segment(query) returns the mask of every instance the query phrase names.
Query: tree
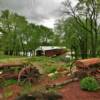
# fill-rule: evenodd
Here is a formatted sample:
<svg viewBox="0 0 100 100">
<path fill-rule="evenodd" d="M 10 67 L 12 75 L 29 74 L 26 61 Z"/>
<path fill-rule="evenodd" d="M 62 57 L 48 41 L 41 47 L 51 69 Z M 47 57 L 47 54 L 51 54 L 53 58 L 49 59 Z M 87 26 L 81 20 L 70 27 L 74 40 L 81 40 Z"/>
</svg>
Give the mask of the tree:
<svg viewBox="0 0 100 100">
<path fill-rule="evenodd" d="M 53 33 L 52 29 L 50 29 L 42 25 L 39 26 L 41 37 L 40 42 L 41 40 L 41 45 L 50 45 L 51 39 L 52 41 L 52 36 L 54 35 L 54 31 Z"/>
<path fill-rule="evenodd" d="M 74 18 L 69 18 L 58 22 L 57 24 L 58 28 L 57 30 L 62 30 L 63 35 L 62 33 L 61 36 L 63 36 L 63 41 L 64 39 L 63 43 L 66 47 L 70 49 L 72 53 L 74 50 L 75 54 L 76 60 L 78 58 L 79 54 L 79 46 L 80 48 L 79 43 L 80 43 L 79 39 L 80 37 L 78 33 L 79 33 L 78 28 L 79 27 L 74 28 L 76 27 L 73 27 L 74 25 L 77 26 L 76 22 L 75 24 Z M 59 27 L 60 26 L 62 27 Z"/>
<path fill-rule="evenodd" d="M 65 6 L 64 13 L 65 13 L 69 16 L 71 16 L 75 19 L 76 23 L 78 23 L 81 28 L 86 31 L 86 35 L 88 32 L 90 35 L 91 44 L 90 42 L 91 47 L 91 51 L 90 49 L 91 55 L 92 57 L 96 56 L 97 52 L 98 42 L 98 33 L 99 35 L 98 28 L 100 27 L 98 27 L 100 23 L 98 23 L 98 21 L 100 13 L 100 1 L 98 0 L 78 0 L 78 1 L 75 6 L 73 6 L 70 0 L 65 0 L 67 1 L 63 2 L 64 8 Z M 86 21 L 85 22 L 81 20 L 82 18 Z M 87 26 L 90 25 L 90 27 Z"/>
<path fill-rule="evenodd" d="M 0 18 L 2 33 L 3 33 L 2 38 L 2 46 L 5 53 L 6 54 L 14 55 L 18 55 L 19 51 L 24 51 L 24 45 L 25 31 L 27 26 L 27 22 L 25 18 L 25 17 L 17 15 L 19 14 L 14 13 L 10 13 L 9 10 L 4 10 L 4 12 L 3 10 Z"/>
<path fill-rule="evenodd" d="M 49 41 L 51 38 L 53 34 L 53 31 L 50 29 L 41 25 L 36 25 L 33 23 L 28 23 L 28 22 L 24 16 L 21 16 L 15 13 L 9 11 L 9 10 L 6 10 L 2 11 L 0 18 L 0 24 L 1 22 L 0 30 L 2 33 L 1 40 L 0 38 L 1 43 L 2 44 L 0 44 L 5 54 L 14 55 L 19 55 L 20 52 L 23 52 L 25 56 L 28 53 L 26 52 L 30 52 L 32 53 L 38 46 L 43 45 L 48 45 Z"/>
<path fill-rule="evenodd" d="M 26 34 L 27 32 L 27 37 L 26 42 L 27 40 L 27 46 L 26 44 L 27 48 L 27 51 L 31 51 L 29 52 L 35 51 L 36 48 L 41 45 L 40 41 L 41 33 L 40 35 L 40 30 L 39 26 L 32 23 L 30 23 L 27 28 Z"/>
</svg>

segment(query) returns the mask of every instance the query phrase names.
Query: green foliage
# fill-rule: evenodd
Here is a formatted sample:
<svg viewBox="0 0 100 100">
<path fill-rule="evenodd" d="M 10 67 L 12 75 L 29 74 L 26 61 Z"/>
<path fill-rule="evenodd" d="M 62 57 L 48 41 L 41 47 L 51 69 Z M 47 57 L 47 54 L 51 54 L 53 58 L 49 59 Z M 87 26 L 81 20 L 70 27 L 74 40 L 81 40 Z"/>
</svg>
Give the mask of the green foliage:
<svg viewBox="0 0 100 100">
<path fill-rule="evenodd" d="M 28 93 L 32 92 L 32 84 L 28 83 L 24 84 L 23 83 L 21 94 L 28 94 Z"/>
<path fill-rule="evenodd" d="M 92 77 L 87 77 L 83 79 L 82 79 L 80 83 L 82 89 L 90 91 L 95 91 L 99 89 L 99 85 L 96 79 Z"/>
<path fill-rule="evenodd" d="M 67 62 L 67 59 L 63 56 L 58 56 L 54 58 L 57 62 L 58 61 Z"/>
<path fill-rule="evenodd" d="M 7 88 L 4 89 L 3 98 L 5 100 L 7 100 L 9 96 L 10 98 L 13 94 L 13 91 L 7 87 Z"/>
<path fill-rule="evenodd" d="M 39 46 L 44 44 L 42 43 L 48 44 L 48 39 L 52 39 L 50 38 L 52 37 L 54 33 L 53 33 L 52 29 L 50 29 L 44 26 L 40 25 L 36 25 L 33 23 L 28 23 L 28 22 L 24 16 L 21 16 L 16 13 L 10 12 L 9 10 L 5 10 L 1 12 L 0 19 L 1 26 L 0 27 L 0 32 L 4 33 L 1 35 L 0 36 L 0 45 L 2 52 L 3 50 L 5 54 L 12 55 L 19 55 L 19 52 L 23 51 L 25 56 L 26 54 L 26 52 L 33 52 L 33 50 L 34 50 Z"/>
<path fill-rule="evenodd" d="M 60 61 L 58 57 L 55 58 L 42 56 L 40 57 L 36 56 L 38 57 L 35 56 L 33 57 L 28 59 L 28 62 L 40 64 L 38 65 L 42 67 L 40 68 L 44 68 L 42 69 L 43 73 L 49 74 L 47 73 L 50 73 L 55 72 L 58 66 L 61 66 L 57 64 L 59 63 L 57 62 L 62 62 L 61 59 Z M 67 64 L 63 63 L 60 65 L 65 68 L 67 66 L 65 65 Z M 34 65 L 34 64 L 33 63 L 33 65 Z"/>
<path fill-rule="evenodd" d="M 92 57 L 96 56 L 99 45 L 99 36 L 100 38 L 99 31 L 100 23 L 98 22 L 100 13 L 100 0 L 77 0 L 76 4 L 73 7 L 73 2 L 72 4 L 71 0 L 64 0 L 63 5 L 65 9 L 62 10 L 64 10 L 63 12 L 65 15 L 66 16 L 62 19 L 58 20 L 57 24 L 56 22 L 56 27 L 55 27 L 58 33 L 63 33 L 60 36 L 59 42 L 61 40 L 62 40 L 64 45 L 67 45 L 65 46 L 71 50 L 69 51 L 74 51 L 76 60 L 79 57 L 84 58 L 82 59 L 89 57 L 87 56 L 92 56 Z M 66 17 L 67 14 L 70 17 Z"/>
<path fill-rule="evenodd" d="M 0 83 L 0 87 L 4 87 L 2 88 L 6 87 L 10 85 L 12 85 L 17 83 L 17 80 L 13 79 L 8 79 L 10 80 L 1 80 Z"/>
<path fill-rule="evenodd" d="M 55 93 L 53 94 L 57 93 L 57 90 L 53 88 L 49 88 L 47 92 L 50 93 Z"/>
<path fill-rule="evenodd" d="M 17 80 L 11 79 L 7 80 L 5 80 L 4 85 L 4 86 L 8 86 L 14 84 L 18 83 L 17 82 Z"/>
<path fill-rule="evenodd" d="M 58 73 L 54 73 L 51 77 L 51 80 L 55 80 L 59 77 Z"/>
<path fill-rule="evenodd" d="M 45 68 L 45 71 L 48 73 L 54 73 L 56 71 L 56 67 L 54 66 L 49 66 Z"/>
</svg>

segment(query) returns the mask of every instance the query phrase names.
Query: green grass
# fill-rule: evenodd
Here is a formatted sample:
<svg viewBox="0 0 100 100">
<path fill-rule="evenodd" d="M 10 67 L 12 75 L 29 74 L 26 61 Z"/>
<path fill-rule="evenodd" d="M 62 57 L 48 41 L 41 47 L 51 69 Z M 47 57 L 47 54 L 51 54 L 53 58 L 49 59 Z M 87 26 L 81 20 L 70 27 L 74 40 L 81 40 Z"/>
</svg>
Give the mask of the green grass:
<svg viewBox="0 0 100 100">
<path fill-rule="evenodd" d="M 61 61 L 59 59 L 59 62 L 57 57 L 55 58 L 42 56 L 41 57 L 35 56 L 36 57 L 29 58 L 27 61 L 27 62 L 32 63 L 33 63 L 34 66 L 34 62 L 35 63 L 39 64 L 42 68 L 44 73 L 50 73 L 55 72 L 57 68 L 62 66 L 63 67 L 67 66 L 66 65 L 66 63 L 63 63 L 62 65 L 58 63 L 62 62 L 61 63 L 63 62 Z"/>
<path fill-rule="evenodd" d="M 17 80 L 13 79 L 8 79 L 10 80 L 5 80 L 4 85 L 6 87 L 10 85 L 16 84 L 17 82 Z"/>
<path fill-rule="evenodd" d="M 65 67 L 63 68 L 67 67 L 66 63 L 65 62 L 61 62 L 63 61 L 58 58 L 60 57 L 53 57 L 55 58 L 50 57 L 40 56 L 41 57 L 37 56 L 35 56 L 28 58 L 30 57 L 24 57 L 12 56 L 0 55 L 0 63 L 5 62 L 3 63 L 7 62 L 5 63 L 9 62 L 7 63 L 14 62 L 18 62 L 16 61 L 20 62 L 31 63 L 34 65 L 36 64 L 37 67 L 38 65 L 43 67 L 42 68 L 44 71 L 45 72 L 48 72 L 49 71 L 49 68 L 50 70 L 53 69 L 49 67 L 53 67 L 52 66 L 55 68 L 60 67 Z M 64 64 L 59 64 L 60 62 Z M 48 70 L 48 71 L 46 71 L 44 70 Z"/>
<path fill-rule="evenodd" d="M 54 66 L 48 66 L 44 69 L 45 71 L 45 72 L 49 74 L 49 73 L 53 73 L 58 69 Z"/>
<path fill-rule="evenodd" d="M 32 85 L 29 83 L 25 83 L 27 84 L 23 84 L 21 94 L 26 94 L 32 92 Z"/>
<path fill-rule="evenodd" d="M 50 57 L 40 56 L 41 57 L 37 56 L 36 56 L 29 58 L 28 61 L 32 61 L 45 62 L 51 62 L 52 63 L 56 61 L 54 59 Z"/>
<path fill-rule="evenodd" d="M 15 58 L 18 58 L 20 56 L 14 56 L 4 55 L 0 55 L 0 60 L 3 59 Z"/>
<path fill-rule="evenodd" d="M 3 99 L 6 100 L 7 100 L 7 98 L 13 95 L 12 89 L 11 91 L 9 88 L 6 88 L 4 94 L 3 95 Z"/>
<path fill-rule="evenodd" d="M 14 56 L 4 55 L 0 55 L 0 62 L 5 62 L 14 61 L 21 60 L 19 61 L 26 59 L 27 57 L 18 56 Z"/>
</svg>

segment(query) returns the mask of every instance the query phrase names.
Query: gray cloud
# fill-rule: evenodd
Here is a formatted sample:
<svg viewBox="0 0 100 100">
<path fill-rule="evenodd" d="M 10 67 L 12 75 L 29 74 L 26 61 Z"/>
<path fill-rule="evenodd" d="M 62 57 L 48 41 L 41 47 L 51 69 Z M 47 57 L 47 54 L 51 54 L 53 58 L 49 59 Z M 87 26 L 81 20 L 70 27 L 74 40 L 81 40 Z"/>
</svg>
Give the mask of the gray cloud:
<svg viewBox="0 0 100 100">
<path fill-rule="evenodd" d="M 61 5 L 61 1 L 64 1 L 62 0 L 0 0 L 1 1 L 0 4 L 0 10 L 8 9 L 12 11 L 16 12 L 21 15 L 26 16 L 26 17 L 29 21 L 33 21 L 39 23 L 45 20 L 55 19 L 59 17 L 59 9 Z"/>
</svg>

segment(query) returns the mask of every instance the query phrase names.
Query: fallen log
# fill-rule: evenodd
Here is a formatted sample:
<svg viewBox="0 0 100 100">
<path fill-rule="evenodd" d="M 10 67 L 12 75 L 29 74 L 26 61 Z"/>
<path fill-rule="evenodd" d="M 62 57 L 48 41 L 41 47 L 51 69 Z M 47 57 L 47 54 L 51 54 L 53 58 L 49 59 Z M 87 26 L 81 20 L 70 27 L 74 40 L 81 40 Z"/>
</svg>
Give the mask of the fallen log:
<svg viewBox="0 0 100 100">
<path fill-rule="evenodd" d="M 75 63 L 76 67 L 80 69 L 81 67 L 82 69 L 85 68 L 87 69 L 93 67 L 97 68 L 95 67 L 99 68 L 100 66 L 100 58 L 89 58 L 91 59 L 87 59 L 77 60 Z"/>
<path fill-rule="evenodd" d="M 65 81 L 61 83 L 57 83 L 50 85 L 47 86 L 47 88 L 53 88 L 63 86 L 73 82 L 75 82 L 79 80 L 78 78 L 74 78 L 66 80 Z"/>
<path fill-rule="evenodd" d="M 21 67 L 25 65 L 22 63 L 1 63 L 0 66 L 0 68 L 7 67 L 16 67 L 18 66 Z"/>
</svg>

